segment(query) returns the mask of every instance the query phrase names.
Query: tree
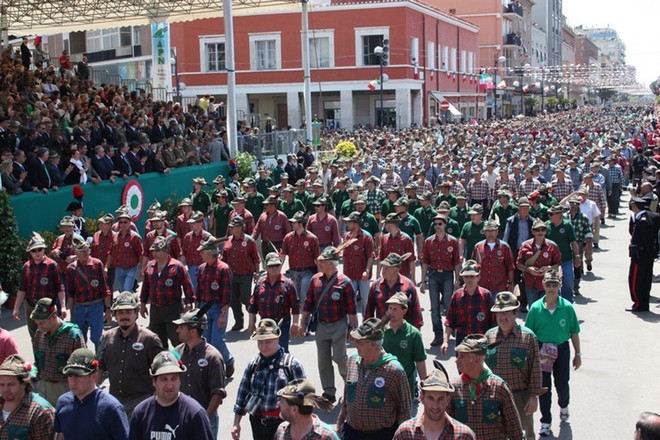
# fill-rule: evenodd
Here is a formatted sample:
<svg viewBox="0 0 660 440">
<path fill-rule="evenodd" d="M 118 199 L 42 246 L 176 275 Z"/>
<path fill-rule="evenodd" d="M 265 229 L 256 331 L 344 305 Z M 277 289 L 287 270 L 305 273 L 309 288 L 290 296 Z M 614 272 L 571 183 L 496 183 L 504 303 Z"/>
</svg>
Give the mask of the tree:
<svg viewBox="0 0 660 440">
<path fill-rule="evenodd" d="M 4 191 L 0 193 L 0 237 L 3 237 L 0 241 L 0 281 L 5 291 L 11 295 L 15 294 L 18 288 L 20 273 L 22 262 L 20 256 L 23 252 L 24 248 L 18 234 L 18 227 L 10 201 L 9 195 Z"/>
<path fill-rule="evenodd" d="M 555 111 L 559 101 L 558 100 L 556 97 L 551 97 L 547 98 L 545 106 L 546 106 L 546 109 L 551 112 Z"/>
<path fill-rule="evenodd" d="M 536 106 L 538 106 L 539 102 L 538 98 L 533 97 L 529 97 L 525 99 L 525 105 L 526 109 L 530 112 L 534 111 Z"/>
<path fill-rule="evenodd" d="M 613 98 L 616 94 L 617 93 L 615 89 L 607 88 L 601 88 L 597 89 L 597 94 L 603 103 L 608 101 Z"/>
<path fill-rule="evenodd" d="M 653 94 L 657 96 L 660 96 L 660 77 L 654 81 L 650 84 L 650 88 Z"/>
</svg>

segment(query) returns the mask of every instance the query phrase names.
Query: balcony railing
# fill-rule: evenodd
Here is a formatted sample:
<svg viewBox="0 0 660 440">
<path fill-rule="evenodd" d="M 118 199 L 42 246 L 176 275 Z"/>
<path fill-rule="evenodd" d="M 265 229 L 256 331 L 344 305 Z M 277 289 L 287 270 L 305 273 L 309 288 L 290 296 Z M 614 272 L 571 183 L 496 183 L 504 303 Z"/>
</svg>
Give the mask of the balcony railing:
<svg viewBox="0 0 660 440">
<path fill-rule="evenodd" d="M 504 38 L 504 44 L 507 45 L 511 45 L 522 46 L 522 40 L 521 36 L 517 33 L 508 33 Z"/>
<path fill-rule="evenodd" d="M 510 3 L 506 6 L 503 6 L 503 12 L 505 13 L 512 14 L 516 14 L 520 16 L 521 17 L 523 17 L 523 10 L 524 12 L 522 5 L 521 5 L 517 3 Z"/>
</svg>

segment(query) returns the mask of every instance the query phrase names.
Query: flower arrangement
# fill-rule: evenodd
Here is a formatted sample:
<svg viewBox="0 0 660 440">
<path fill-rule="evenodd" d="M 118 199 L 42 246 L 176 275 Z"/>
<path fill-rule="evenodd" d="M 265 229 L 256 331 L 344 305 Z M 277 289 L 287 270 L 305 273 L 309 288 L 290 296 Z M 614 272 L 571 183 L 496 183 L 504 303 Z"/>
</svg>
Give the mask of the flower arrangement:
<svg viewBox="0 0 660 440">
<path fill-rule="evenodd" d="M 356 146 L 353 142 L 349 141 L 343 141 L 336 145 L 335 150 L 336 155 L 340 158 L 348 159 L 352 159 L 358 155 L 358 150 Z"/>
</svg>

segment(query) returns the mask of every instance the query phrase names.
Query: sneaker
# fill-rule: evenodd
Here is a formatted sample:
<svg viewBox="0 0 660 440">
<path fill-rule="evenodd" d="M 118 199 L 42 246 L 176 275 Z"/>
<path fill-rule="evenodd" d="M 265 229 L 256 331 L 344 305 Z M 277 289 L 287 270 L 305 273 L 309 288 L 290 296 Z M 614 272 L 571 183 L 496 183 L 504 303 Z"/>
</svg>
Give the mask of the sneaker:
<svg viewBox="0 0 660 440">
<path fill-rule="evenodd" d="M 569 412 L 568 407 L 564 408 L 560 408 L 560 420 L 563 422 L 568 421 L 570 416 Z"/>
<path fill-rule="evenodd" d="M 430 345 L 433 347 L 436 346 L 442 345 L 443 341 L 443 338 L 441 337 L 435 337 L 431 343 Z"/>
<path fill-rule="evenodd" d="M 336 401 L 336 396 L 328 393 L 324 393 L 323 392 L 322 397 L 326 399 L 331 403 L 334 404 Z"/>
<path fill-rule="evenodd" d="M 591 272 L 592 270 L 592 263 L 590 262 L 589 261 L 586 265 L 587 271 Z"/>
<path fill-rule="evenodd" d="M 551 424 L 547 423 L 541 423 L 541 427 L 539 433 L 539 435 L 544 437 L 549 436 L 550 436 L 551 432 Z"/>
</svg>

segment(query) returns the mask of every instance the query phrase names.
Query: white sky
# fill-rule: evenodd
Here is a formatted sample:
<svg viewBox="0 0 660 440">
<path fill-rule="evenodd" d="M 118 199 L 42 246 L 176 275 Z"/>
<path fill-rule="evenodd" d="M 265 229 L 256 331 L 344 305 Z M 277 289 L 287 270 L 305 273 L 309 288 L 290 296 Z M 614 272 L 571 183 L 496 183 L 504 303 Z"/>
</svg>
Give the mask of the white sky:
<svg viewBox="0 0 660 440">
<path fill-rule="evenodd" d="M 587 27 L 604 27 L 608 25 L 616 30 L 626 46 L 626 64 L 637 67 L 637 80 L 646 87 L 660 76 L 660 0 L 630 0 L 626 1 L 614 0 L 563 0 L 563 12 L 567 19 L 568 24 L 573 27 L 580 25 Z"/>
</svg>

